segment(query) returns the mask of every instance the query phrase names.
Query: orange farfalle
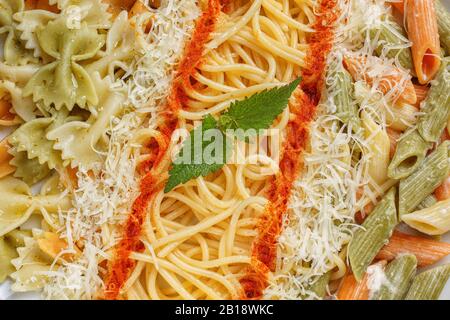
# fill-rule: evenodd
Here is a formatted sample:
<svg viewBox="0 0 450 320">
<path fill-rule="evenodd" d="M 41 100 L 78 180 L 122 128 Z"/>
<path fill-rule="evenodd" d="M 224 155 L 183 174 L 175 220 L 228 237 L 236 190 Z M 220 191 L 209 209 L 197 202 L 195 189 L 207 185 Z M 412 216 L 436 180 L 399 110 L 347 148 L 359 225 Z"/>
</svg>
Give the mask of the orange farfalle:
<svg viewBox="0 0 450 320">
<path fill-rule="evenodd" d="M 410 79 L 403 80 L 404 78 L 401 70 L 393 66 L 384 65 L 382 60 L 379 57 L 345 57 L 344 61 L 344 65 L 355 81 L 363 80 L 371 86 L 373 86 L 375 82 L 378 82 L 378 88 L 384 95 L 391 92 L 394 98 L 395 102 L 400 103 L 414 104 L 417 102 L 417 98 L 414 86 Z M 383 74 L 373 75 L 370 65 L 385 66 L 382 70 Z"/>
<path fill-rule="evenodd" d="M 395 230 L 388 244 L 380 250 L 376 258 L 378 259 L 390 261 L 394 259 L 400 254 L 409 253 L 415 255 L 421 268 L 435 263 L 450 254 L 450 244 L 423 237 L 409 235 Z"/>
<path fill-rule="evenodd" d="M 0 142 L 0 178 L 2 178 L 14 172 L 16 168 L 14 166 L 10 165 L 10 161 L 11 161 L 13 157 L 12 155 L 8 153 L 9 147 L 8 143 L 6 138 Z"/>
</svg>

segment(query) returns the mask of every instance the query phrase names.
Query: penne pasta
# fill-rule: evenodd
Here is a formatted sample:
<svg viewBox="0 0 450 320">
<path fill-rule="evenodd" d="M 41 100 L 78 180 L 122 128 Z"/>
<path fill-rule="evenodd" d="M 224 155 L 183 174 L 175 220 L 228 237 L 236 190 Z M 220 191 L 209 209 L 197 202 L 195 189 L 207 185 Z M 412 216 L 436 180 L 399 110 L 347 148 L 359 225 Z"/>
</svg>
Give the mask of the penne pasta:
<svg viewBox="0 0 450 320">
<path fill-rule="evenodd" d="M 330 280 L 331 276 L 331 272 L 327 272 L 318 278 L 307 290 L 314 293 L 314 295 L 318 298 L 323 298 L 327 295 L 328 287 Z"/>
<path fill-rule="evenodd" d="M 377 46 L 374 50 L 378 57 L 383 56 L 393 59 L 398 59 L 398 61 L 403 68 L 411 70 L 413 67 L 411 51 L 410 47 L 405 47 L 408 41 L 407 36 L 402 27 L 395 22 L 393 17 L 389 14 L 387 14 L 380 24 L 377 25 L 370 30 L 371 39 L 376 40 Z"/>
<path fill-rule="evenodd" d="M 342 281 L 339 289 L 336 296 L 337 300 L 369 300 L 369 290 L 367 285 L 368 277 L 367 273 L 361 281 L 357 281 L 353 274 L 347 274 Z"/>
<path fill-rule="evenodd" d="M 439 297 L 446 283 L 450 276 L 450 264 L 440 266 L 423 272 L 418 275 L 414 278 L 410 288 L 404 300 L 437 300 Z"/>
<path fill-rule="evenodd" d="M 429 195 L 417 206 L 416 210 L 421 210 L 430 207 L 435 204 L 438 200 L 437 199 L 434 195 Z"/>
<path fill-rule="evenodd" d="M 425 100 L 427 96 L 429 91 L 429 87 L 424 85 L 418 85 L 414 84 L 414 86 L 417 98 L 417 103 L 416 101 L 415 107 L 420 108 L 421 102 Z"/>
<path fill-rule="evenodd" d="M 345 124 L 351 127 L 354 132 L 358 132 L 361 126 L 360 119 L 358 113 L 358 107 L 356 103 L 352 101 L 353 88 L 351 75 L 340 65 L 333 65 L 329 67 L 328 72 L 329 73 L 328 77 L 332 77 L 336 82 L 334 85 L 337 92 L 334 97 L 334 101 L 336 108 L 336 116 Z"/>
<path fill-rule="evenodd" d="M 418 132 L 417 130 L 410 130 L 402 135 L 398 143 L 392 160 L 388 168 L 388 176 L 392 179 L 400 179 L 408 177 L 411 174 L 417 169 L 425 158 L 427 151 L 431 147 L 431 143 L 426 142 Z"/>
<path fill-rule="evenodd" d="M 436 13 L 434 1 L 426 0 L 410 0 L 406 2 L 406 21 L 408 32 L 408 36 L 412 43 L 412 53 L 415 70 L 420 84 L 424 84 L 430 82 L 434 77 L 438 71 L 440 66 L 440 46 Z"/>
<path fill-rule="evenodd" d="M 7 140 L 5 137 L 0 143 L 0 178 L 7 176 L 15 171 L 15 167 L 10 164 L 10 162 L 13 158 L 13 156 L 12 155 L 8 153 L 9 148 L 8 145 Z"/>
<path fill-rule="evenodd" d="M 395 130 L 391 128 L 387 128 L 386 131 L 388 135 L 390 142 L 390 151 L 389 153 L 391 159 L 394 156 L 397 146 L 399 140 L 401 136 L 401 132 Z"/>
<path fill-rule="evenodd" d="M 429 207 L 421 210 L 416 211 L 412 213 L 408 214 L 402 216 L 402 220 L 408 225 L 413 228 L 423 233 L 430 235 L 441 235 L 449 231 L 450 231 L 450 199 L 440 201 Z"/>
<path fill-rule="evenodd" d="M 433 264 L 450 254 L 450 244 L 423 237 L 409 235 L 395 230 L 393 234 L 389 240 L 388 244 L 383 247 L 377 255 L 375 259 L 390 261 L 404 254 L 412 254 L 416 256 L 419 267 L 425 267 Z"/>
<path fill-rule="evenodd" d="M 360 282 L 368 267 L 376 256 L 379 251 L 390 237 L 394 228 L 397 224 L 397 213 L 395 203 L 396 188 L 391 188 L 384 197 L 378 204 L 368 218 L 365 220 L 360 229 L 356 230 L 352 239 L 349 244 L 348 251 L 348 256 L 355 278 Z"/>
<path fill-rule="evenodd" d="M 387 172 L 390 159 L 390 140 L 385 128 L 377 124 L 372 118 L 368 112 L 363 111 L 361 117 L 362 126 L 364 130 L 364 134 L 368 142 L 368 146 L 370 158 L 368 161 L 368 172 L 371 178 L 379 185 L 381 185 L 388 179 Z"/>
<path fill-rule="evenodd" d="M 434 193 L 436 201 L 442 201 L 446 200 L 450 198 L 450 174 L 441 185 L 436 189 Z"/>
<path fill-rule="evenodd" d="M 419 109 L 413 105 L 407 104 L 397 104 L 394 106 L 388 105 L 386 109 L 386 123 L 389 128 L 402 132 L 415 125 L 418 119 L 418 115 Z"/>
<path fill-rule="evenodd" d="M 450 115 L 450 71 L 448 68 L 448 59 L 445 59 L 440 70 L 432 84 L 426 99 L 424 100 L 422 110 L 425 113 L 419 118 L 417 126 L 420 133 L 425 140 L 431 142 L 437 142 L 446 126 Z"/>
<path fill-rule="evenodd" d="M 366 82 L 371 86 L 376 82 L 378 83 L 378 89 L 384 94 L 391 93 L 394 102 L 401 103 L 416 104 L 417 99 L 414 87 L 411 81 L 402 71 L 397 68 L 392 66 L 384 65 L 384 68 L 381 70 L 382 74 L 379 72 L 374 73 L 375 70 L 372 70 L 371 65 L 383 65 L 383 61 L 377 57 L 345 57 L 344 61 L 344 65 L 350 73 L 355 81 L 362 80 Z"/>
<path fill-rule="evenodd" d="M 412 254 L 405 254 L 399 256 L 387 265 L 384 271 L 385 273 L 386 281 L 382 284 L 380 288 L 371 298 L 373 300 L 402 300 L 407 293 L 416 271 L 417 263 L 417 258 Z"/>
<path fill-rule="evenodd" d="M 439 35 L 441 47 L 445 50 L 446 55 L 450 55 L 450 15 L 446 7 L 442 4 L 440 0 L 435 0 L 436 11 Z"/>
<path fill-rule="evenodd" d="M 449 160 L 448 162 L 450 141 L 445 141 L 421 163 L 413 173 L 406 178 L 401 180 L 399 186 L 399 214 L 400 218 L 405 214 L 409 213 L 414 209 L 443 182 L 449 173 Z"/>
</svg>

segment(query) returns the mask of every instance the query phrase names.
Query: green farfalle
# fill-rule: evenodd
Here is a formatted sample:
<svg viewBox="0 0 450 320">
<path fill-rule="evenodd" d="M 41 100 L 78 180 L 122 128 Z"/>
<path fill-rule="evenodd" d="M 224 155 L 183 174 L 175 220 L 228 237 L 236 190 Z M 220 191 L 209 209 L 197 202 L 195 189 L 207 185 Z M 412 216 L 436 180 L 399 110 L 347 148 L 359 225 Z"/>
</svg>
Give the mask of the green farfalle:
<svg viewBox="0 0 450 320">
<path fill-rule="evenodd" d="M 50 170 L 46 164 L 40 164 L 38 158 L 29 159 L 26 151 L 19 151 L 14 147 L 9 150 L 9 152 L 14 158 L 9 162 L 13 166 L 17 168 L 14 173 L 14 177 L 21 179 L 29 185 L 33 185 L 38 182 L 42 180 L 50 174 Z"/>
<path fill-rule="evenodd" d="M 57 60 L 41 68 L 31 79 L 27 84 L 24 90 L 24 95 L 28 96 L 32 95 L 35 102 L 42 101 L 45 106 L 50 110 L 53 105 L 58 111 L 64 106 L 70 111 L 77 105 L 82 108 L 87 108 L 88 105 L 93 106 L 97 106 L 99 100 L 92 80 L 84 68 L 78 62 L 92 58 L 103 47 L 105 40 L 105 36 L 98 34 L 97 30 L 89 28 L 86 23 L 82 24 L 80 29 L 68 29 L 65 19 L 59 19 L 54 21 L 49 22 L 47 26 L 39 28 L 36 32 L 39 44 L 42 50 L 47 54 Z"/>
<path fill-rule="evenodd" d="M 31 62 L 34 63 L 38 60 L 33 56 L 33 52 L 25 48 L 25 44 L 20 40 L 20 33 L 16 28 L 16 24 L 13 18 L 13 15 L 24 10 L 24 0 L 0 0 L 0 34 L 7 34 L 3 44 L 3 59 L 6 64 L 11 65 L 25 65 Z"/>
</svg>

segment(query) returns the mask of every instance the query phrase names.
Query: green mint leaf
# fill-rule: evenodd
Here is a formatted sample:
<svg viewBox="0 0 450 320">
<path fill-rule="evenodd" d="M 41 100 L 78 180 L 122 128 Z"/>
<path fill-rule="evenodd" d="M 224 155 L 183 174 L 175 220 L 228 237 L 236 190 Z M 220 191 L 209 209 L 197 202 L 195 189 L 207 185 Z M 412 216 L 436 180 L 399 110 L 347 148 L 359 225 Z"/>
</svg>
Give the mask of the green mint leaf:
<svg viewBox="0 0 450 320">
<path fill-rule="evenodd" d="M 264 129 L 268 129 L 276 118 L 281 114 L 288 104 L 289 98 L 300 83 L 301 79 L 299 77 L 288 85 L 264 91 L 253 95 L 243 100 L 233 102 L 230 107 L 219 119 L 219 126 L 224 132 L 228 129 L 236 130 L 237 129 L 247 130 L 252 129 L 256 130 Z"/>
<path fill-rule="evenodd" d="M 217 171 L 223 167 L 231 155 L 232 147 L 232 141 L 224 135 L 222 131 L 218 129 L 217 121 L 212 116 L 207 115 L 200 126 L 191 131 L 189 136 L 184 143 L 182 148 L 176 158 L 169 172 L 169 178 L 165 188 L 166 193 L 170 191 L 178 185 L 185 183 L 194 178 L 201 176 L 206 176 Z"/>
</svg>

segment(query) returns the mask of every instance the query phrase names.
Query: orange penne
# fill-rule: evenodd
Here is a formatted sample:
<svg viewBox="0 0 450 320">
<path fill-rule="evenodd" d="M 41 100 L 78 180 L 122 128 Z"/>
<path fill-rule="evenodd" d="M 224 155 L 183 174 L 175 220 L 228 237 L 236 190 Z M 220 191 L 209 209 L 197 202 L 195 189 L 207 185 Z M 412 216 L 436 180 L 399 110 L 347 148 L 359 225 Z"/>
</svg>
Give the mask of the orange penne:
<svg viewBox="0 0 450 320">
<path fill-rule="evenodd" d="M 398 141 L 399 140 L 402 133 L 393 129 L 389 128 L 386 128 L 388 136 L 390 140 L 390 158 L 392 159 L 395 153 Z"/>
<path fill-rule="evenodd" d="M 383 65 L 383 61 L 377 57 L 345 57 L 344 61 L 344 65 L 355 81 L 362 80 L 372 86 L 377 80 L 379 89 L 384 95 L 393 90 L 393 94 L 395 102 L 400 103 L 415 104 L 417 101 L 417 96 L 412 81 L 409 79 L 401 81 L 403 78 L 400 70 L 393 66 L 384 65 L 383 74 L 374 77 L 371 71 L 373 71 L 371 65 L 376 66 Z"/>
<path fill-rule="evenodd" d="M 421 103 L 427 96 L 429 89 L 429 87 L 428 86 L 418 85 L 414 85 L 415 90 L 417 98 L 417 100 L 415 106 L 419 108 Z"/>
<path fill-rule="evenodd" d="M 415 70 L 420 84 L 425 84 L 432 80 L 438 71 L 441 63 L 440 58 L 440 45 L 437 20 L 434 1 L 428 0 L 410 0 L 406 2 L 406 21 L 408 29 L 408 36 L 412 44 L 412 53 Z"/>
<path fill-rule="evenodd" d="M 336 296 L 338 300 L 368 300 L 370 292 L 368 287 L 369 275 L 367 272 L 359 283 L 353 275 L 349 273 L 344 278 L 342 281 Z M 375 264 L 380 264 L 383 268 L 386 264 L 386 261 L 380 261 Z"/>
<path fill-rule="evenodd" d="M 435 190 L 434 194 L 436 198 L 438 201 L 442 201 L 446 200 L 450 198 L 450 174 L 443 183 Z"/>
<path fill-rule="evenodd" d="M 2 178 L 14 172 L 15 171 L 15 167 L 9 164 L 12 159 L 12 155 L 8 153 L 9 148 L 6 137 L 5 139 L 4 138 L 0 143 L 0 178 Z"/>
<path fill-rule="evenodd" d="M 368 277 L 366 273 L 361 282 L 358 283 L 353 274 L 347 274 L 342 281 L 341 285 L 338 291 L 336 296 L 338 300 L 368 300 L 369 296 L 369 290 L 367 284 Z"/>
<path fill-rule="evenodd" d="M 391 5 L 396 8 L 399 12 L 403 14 L 404 12 L 404 1 L 402 0 L 395 0 L 399 2 L 390 2 Z"/>
<path fill-rule="evenodd" d="M 418 261 L 418 265 L 421 267 L 427 266 L 433 264 L 446 256 L 450 254 L 450 244 L 422 237 L 405 234 L 395 230 L 388 244 L 380 250 L 376 258 L 379 259 L 391 261 L 399 254 L 406 253 L 414 254 Z"/>
</svg>

